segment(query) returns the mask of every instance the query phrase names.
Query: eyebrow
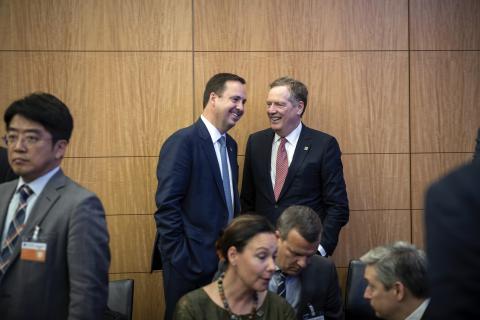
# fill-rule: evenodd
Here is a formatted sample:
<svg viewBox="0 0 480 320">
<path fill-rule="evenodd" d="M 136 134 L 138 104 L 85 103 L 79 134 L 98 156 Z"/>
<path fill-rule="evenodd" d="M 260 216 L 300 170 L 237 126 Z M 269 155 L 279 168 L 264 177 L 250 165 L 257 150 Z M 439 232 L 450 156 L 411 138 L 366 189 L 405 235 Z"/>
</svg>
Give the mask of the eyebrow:
<svg viewBox="0 0 480 320">
<path fill-rule="evenodd" d="M 14 131 L 14 132 L 27 133 L 34 133 L 40 135 L 41 135 L 42 131 L 43 130 L 37 129 L 28 129 L 22 130 L 12 127 L 8 127 L 7 130 L 7 132 Z"/>
</svg>

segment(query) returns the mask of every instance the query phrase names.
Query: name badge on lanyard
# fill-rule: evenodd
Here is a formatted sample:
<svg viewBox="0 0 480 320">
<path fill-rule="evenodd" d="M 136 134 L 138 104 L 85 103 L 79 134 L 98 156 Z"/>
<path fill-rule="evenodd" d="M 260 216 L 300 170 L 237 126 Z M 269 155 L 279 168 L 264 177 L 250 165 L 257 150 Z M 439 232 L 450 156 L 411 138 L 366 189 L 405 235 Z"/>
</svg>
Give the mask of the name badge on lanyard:
<svg viewBox="0 0 480 320">
<path fill-rule="evenodd" d="M 38 240 L 38 234 L 40 230 L 40 226 L 36 226 L 31 241 L 22 241 L 21 248 L 21 252 L 20 259 L 26 261 L 30 261 L 44 263 L 46 259 L 47 249 L 47 243 Z"/>
</svg>

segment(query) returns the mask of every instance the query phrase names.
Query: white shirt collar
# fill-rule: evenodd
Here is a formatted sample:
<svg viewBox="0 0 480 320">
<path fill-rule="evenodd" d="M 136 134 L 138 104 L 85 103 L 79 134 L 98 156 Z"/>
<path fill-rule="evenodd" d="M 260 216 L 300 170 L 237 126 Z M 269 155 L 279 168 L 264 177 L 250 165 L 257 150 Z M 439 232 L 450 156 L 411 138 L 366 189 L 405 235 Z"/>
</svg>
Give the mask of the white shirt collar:
<svg viewBox="0 0 480 320">
<path fill-rule="evenodd" d="M 200 117 L 201 119 L 204 123 L 207 128 L 213 143 L 215 143 L 223 136 L 225 136 L 225 134 L 220 133 L 220 131 L 207 119 L 202 115 Z"/>
<path fill-rule="evenodd" d="M 430 301 L 430 299 L 425 299 L 422 304 L 409 315 L 405 320 L 420 320 L 422 317 Z"/>
<path fill-rule="evenodd" d="M 296 145 L 300 135 L 302 128 L 302 123 L 300 122 L 298 126 L 288 135 L 285 137 L 289 143 L 293 144 L 291 145 Z M 282 138 L 276 133 L 275 134 L 274 142 L 278 142 L 277 141 Z"/>
<path fill-rule="evenodd" d="M 59 165 L 42 176 L 28 183 L 25 182 L 22 177 L 19 177 L 18 183 L 17 185 L 16 192 L 22 185 L 26 184 L 31 188 L 35 195 L 39 195 L 41 193 L 48 182 L 52 177 L 55 173 L 56 174 L 60 169 Z"/>
</svg>

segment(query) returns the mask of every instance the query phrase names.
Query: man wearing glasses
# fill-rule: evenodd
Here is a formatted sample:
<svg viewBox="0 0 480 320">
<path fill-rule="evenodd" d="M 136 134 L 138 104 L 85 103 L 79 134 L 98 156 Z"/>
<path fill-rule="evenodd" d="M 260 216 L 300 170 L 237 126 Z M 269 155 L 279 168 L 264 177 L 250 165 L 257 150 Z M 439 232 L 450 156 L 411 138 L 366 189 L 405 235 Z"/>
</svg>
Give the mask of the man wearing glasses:
<svg viewBox="0 0 480 320">
<path fill-rule="evenodd" d="M 11 104 L 3 114 L 7 132 L 4 141 L 8 148 L 9 162 L 18 179 L 0 185 L 0 313 L 4 319 L 101 319 L 105 310 L 108 294 L 108 271 L 110 260 L 108 242 L 109 238 L 102 204 L 96 195 L 88 191 L 65 176 L 60 168 L 60 164 L 65 154 L 73 128 L 73 119 L 65 104 L 52 95 L 45 93 L 34 93 Z"/>
</svg>

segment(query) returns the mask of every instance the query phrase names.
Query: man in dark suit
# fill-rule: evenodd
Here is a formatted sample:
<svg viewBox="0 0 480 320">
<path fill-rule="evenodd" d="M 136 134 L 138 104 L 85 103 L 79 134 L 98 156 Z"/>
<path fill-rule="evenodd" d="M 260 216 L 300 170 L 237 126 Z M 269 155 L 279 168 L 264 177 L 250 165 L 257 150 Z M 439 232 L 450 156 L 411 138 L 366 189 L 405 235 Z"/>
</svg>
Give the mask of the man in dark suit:
<svg viewBox="0 0 480 320">
<path fill-rule="evenodd" d="M 0 147 L 0 183 L 1 183 L 13 180 L 17 178 L 15 174 L 13 172 L 8 162 L 8 156 L 7 149 L 2 147 Z"/>
<path fill-rule="evenodd" d="M 429 264 L 428 274 L 431 288 L 431 319 L 480 319 L 480 309 L 478 304 L 480 297 L 480 168 L 480 161 L 474 161 L 455 170 L 431 186 L 427 192 L 425 207 L 426 245 Z"/>
<path fill-rule="evenodd" d="M 287 207 L 294 205 L 305 205 L 315 210 L 322 220 L 324 229 L 319 249 L 322 255 L 332 255 L 337 244 L 340 230 L 347 223 L 349 216 L 348 201 L 339 146 L 335 138 L 325 133 L 311 129 L 301 123 L 301 118 L 307 105 L 308 91 L 304 83 L 290 78 L 284 77 L 276 80 L 271 84 L 267 100 L 267 112 L 270 122 L 271 128 L 250 135 L 247 143 L 241 196 L 242 212 L 253 212 L 266 216 L 273 224 Z"/>
<path fill-rule="evenodd" d="M 161 257 L 166 305 L 165 320 L 171 320 L 176 303 L 181 296 L 192 290 L 203 286 L 210 282 L 217 268 L 218 260 L 215 250 L 215 243 L 221 231 L 240 209 L 240 204 L 237 187 L 238 178 L 237 147 L 236 143 L 226 132 L 234 126 L 244 113 L 244 105 L 246 101 L 245 80 L 235 74 L 221 73 L 212 77 L 206 85 L 203 100 L 204 110 L 199 120 L 191 126 L 178 131 L 167 139 L 161 149 L 157 169 L 158 187 L 156 195 L 157 210 L 155 214 L 157 233 L 156 247 L 159 251 L 160 257 L 154 254 L 153 265 L 158 265 Z"/>
<path fill-rule="evenodd" d="M 473 162 L 475 162 L 480 163 L 480 127 L 478 130 L 476 141 L 476 145 L 473 158 Z"/>
<path fill-rule="evenodd" d="M 380 246 L 371 250 L 359 259 L 366 264 L 364 274 L 367 284 L 364 295 L 365 299 L 369 300 L 371 305 L 375 312 L 377 317 L 388 320 L 414 320 L 429 319 L 430 306 L 429 305 L 427 271 L 427 260 L 424 252 L 409 243 L 399 241 L 391 245 Z"/>
<path fill-rule="evenodd" d="M 0 268 L 0 312 L 2 319 L 102 319 L 108 296 L 108 271 L 110 259 L 107 228 L 102 204 L 97 197 L 65 176 L 60 168 L 73 128 L 73 120 L 67 107 L 54 96 L 44 93 L 35 93 L 12 103 L 4 113 L 7 132 L 5 139 L 8 148 L 10 164 L 19 179 L 0 185 L 0 229 L 1 245 Z"/>
<path fill-rule="evenodd" d="M 343 319 L 342 300 L 335 264 L 329 259 L 316 254 L 322 231 L 322 224 L 316 212 L 306 206 L 291 206 L 284 211 L 277 221 L 277 228 L 278 250 L 276 260 L 277 270 L 269 282 L 269 290 L 277 293 L 285 298 L 295 310 L 299 320 L 308 319 L 319 319 L 334 320 Z"/>
</svg>

